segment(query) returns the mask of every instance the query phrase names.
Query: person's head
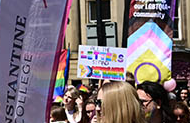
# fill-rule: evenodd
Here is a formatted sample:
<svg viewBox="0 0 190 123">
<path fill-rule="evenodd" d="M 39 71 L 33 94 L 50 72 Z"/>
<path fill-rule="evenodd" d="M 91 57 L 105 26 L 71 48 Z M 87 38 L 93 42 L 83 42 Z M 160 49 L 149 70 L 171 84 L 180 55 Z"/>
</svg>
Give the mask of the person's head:
<svg viewBox="0 0 190 123">
<path fill-rule="evenodd" d="M 54 105 L 54 106 L 51 107 L 50 117 L 51 119 L 50 120 L 51 122 L 60 121 L 67 121 L 67 117 L 65 111 L 65 109 L 63 107 Z"/>
<path fill-rule="evenodd" d="M 70 87 L 70 89 L 69 87 L 65 93 L 64 97 L 63 98 L 63 102 L 66 108 L 67 107 L 74 107 L 75 103 L 75 101 L 79 96 L 79 91 L 74 87 Z"/>
<path fill-rule="evenodd" d="M 111 82 L 113 83 L 108 83 L 104 84 L 100 90 L 99 90 L 96 104 L 100 104 L 97 106 L 96 105 L 96 110 L 101 110 L 101 121 L 105 123 L 144 123 L 144 118 L 143 114 L 137 93 L 135 89 L 129 84 L 125 82 Z M 102 106 L 101 104 L 102 101 Z"/>
<path fill-rule="evenodd" d="M 188 123 L 190 119 L 190 113 L 188 107 L 182 102 L 178 102 L 174 105 L 173 112 L 176 117 L 177 123 Z"/>
<path fill-rule="evenodd" d="M 96 111 L 96 114 L 98 118 L 99 123 L 100 122 L 102 114 L 101 106 L 102 106 L 103 95 L 102 86 L 98 89 L 97 99 L 95 101 L 96 109 L 95 107 Z"/>
<path fill-rule="evenodd" d="M 94 114 L 93 114 L 95 110 L 95 105 L 94 98 L 90 98 L 86 100 L 83 107 L 84 107 L 83 110 L 84 123 L 85 122 L 89 122 L 91 118 L 92 118 Z"/>
<path fill-rule="evenodd" d="M 92 101 L 90 101 L 87 103 L 85 108 L 87 116 L 90 118 L 92 117 L 93 113 L 94 109 L 95 111 L 95 106 L 94 101 L 90 100 Z"/>
<path fill-rule="evenodd" d="M 180 99 L 183 101 L 187 99 L 188 97 L 189 91 L 188 93 L 188 88 L 186 87 L 182 87 L 180 91 Z"/>
<path fill-rule="evenodd" d="M 100 79 L 99 82 L 99 87 L 97 88 L 101 88 L 104 84 L 108 83 L 113 82 L 113 80 L 105 79 Z"/>
<path fill-rule="evenodd" d="M 133 74 L 131 72 L 127 71 L 126 74 L 126 82 L 130 83 L 134 88 L 135 86 L 135 78 Z"/>
<path fill-rule="evenodd" d="M 168 93 L 163 87 L 163 86 L 155 82 L 152 82 L 146 81 L 138 85 L 137 86 L 137 92 L 139 96 L 140 100 L 141 100 L 144 107 L 145 112 L 149 112 L 149 111 L 154 109 L 152 108 L 157 108 L 155 107 L 154 107 L 156 103 L 156 106 L 161 107 L 163 104 L 163 106 L 166 105 L 168 106 L 169 104 Z"/>
<path fill-rule="evenodd" d="M 143 108 L 146 114 L 146 117 L 149 118 L 150 118 L 150 114 L 151 116 L 153 112 L 158 111 L 162 113 L 160 113 L 161 117 L 166 117 L 171 116 L 171 117 L 173 116 L 172 111 L 169 105 L 169 98 L 168 93 L 163 87 L 163 86 L 158 83 L 154 82 L 146 81 L 138 85 L 137 86 L 137 92 L 141 101 L 143 105 Z M 166 120 L 172 120 L 170 119 L 172 118 L 168 119 Z M 160 120 L 162 120 L 161 118 Z"/>
</svg>

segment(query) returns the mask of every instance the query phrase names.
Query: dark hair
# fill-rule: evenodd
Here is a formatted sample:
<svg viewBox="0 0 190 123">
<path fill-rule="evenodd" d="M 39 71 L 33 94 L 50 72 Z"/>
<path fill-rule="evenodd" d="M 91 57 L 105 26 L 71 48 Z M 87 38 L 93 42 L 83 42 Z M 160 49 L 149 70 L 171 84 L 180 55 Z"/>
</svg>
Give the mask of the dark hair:
<svg viewBox="0 0 190 123">
<path fill-rule="evenodd" d="M 96 97 L 97 96 L 93 96 L 89 97 L 84 103 L 83 106 L 82 115 L 83 115 L 82 119 L 82 123 L 89 123 L 91 119 L 91 117 L 90 119 L 87 115 L 86 106 L 89 104 L 94 104 L 95 106 L 95 101 L 94 101 Z"/>
<path fill-rule="evenodd" d="M 185 118 L 188 122 L 190 119 L 190 112 L 187 105 L 186 106 L 183 102 L 179 101 L 180 102 L 176 102 L 173 108 L 173 112 L 174 110 L 179 108 L 179 109 L 183 110 L 183 114 L 185 115 Z"/>
<path fill-rule="evenodd" d="M 190 95 L 189 92 L 188 87 L 187 86 L 184 86 L 180 87 L 177 93 L 177 99 L 178 101 L 182 101 L 181 96 L 180 97 L 181 94 L 182 89 L 183 90 L 187 90 L 187 97 L 188 99 Z"/>
<path fill-rule="evenodd" d="M 180 102 L 176 102 L 176 104 L 174 106 L 173 110 L 178 109 L 176 108 L 182 109 L 184 114 L 189 114 L 190 112 L 187 106 L 187 104 L 186 106 L 183 102 L 179 101 Z"/>
<path fill-rule="evenodd" d="M 126 82 L 127 82 L 133 86 L 135 89 L 135 78 L 133 74 L 134 73 L 132 73 L 128 71 L 126 73 Z"/>
<path fill-rule="evenodd" d="M 163 86 L 155 82 L 147 81 L 146 81 L 141 84 L 137 85 L 137 89 L 141 89 L 145 91 L 146 93 L 150 95 L 155 102 L 158 103 L 158 100 L 161 100 L 161 103 L 165 105 L 168 105 L 169 100 L 168 96 L 168 92 L 163 88 Z"/>
<path fill-rule="evenodd" d="M 51 115 L 55 122 L 56 121 L 62 121 L 67 120 L 67 115 L 66 117 L 65 109 L 63 107 L 59 106 L 55 106 L 57 105 L 51 107 Z"/>
<path fill-rule="evenodd" d="M 166 122 L 167 123 L 174 122 L 172 121 L 174 116 L 171 108 L 169 104 L 169 98 L 168 93 L 164 88 L 163 86 L 156 82 L 146 81 L 141 84 L 137 85 L 137 89 L 141 89 L 151 96 L 154 102 L 159 103 L 157 104 L 161 103 L 160 108 L 162 112 L 162 120 Z"/>
</svg>

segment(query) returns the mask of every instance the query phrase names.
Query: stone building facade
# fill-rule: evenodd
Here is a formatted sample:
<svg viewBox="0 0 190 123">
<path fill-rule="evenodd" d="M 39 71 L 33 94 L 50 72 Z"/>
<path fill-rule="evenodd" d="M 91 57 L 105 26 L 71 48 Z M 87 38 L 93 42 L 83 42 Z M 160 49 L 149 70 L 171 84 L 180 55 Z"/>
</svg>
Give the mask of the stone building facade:
<svg viewBox="0 0 190 123">
<path fill-rule="evenodd" d="M 85 84 L 86 84 L 90 81 L 87 79 L 81 79 L 77 78 L 77 73 L 78 45 L 86 45 L 88 42 L 87 29 L 88 25 L 92 25 L 96 23 L 96 18 L 94 14 L 96 10 L 95 4 L 97 0 L 73 0 L 73 1 L 70 13 L 69 18 L 68 26 L 66 31 L 65 44 L 64 48 L 68 48 L 68 44 L 70 43 L 71 55 L 70 61 L 70 65 L 69 78 L 68 83 L 73 84 L 74 84 L 81 81 Z M 174 31 L 174 35 L 173 42 L 174 40 L 173 51 L 172 72 L 173 78 L 177 79 L 178 80 L 184 80 L 190 79 L 189 71 L 190 67 L 190 29 L 187 27 L 190 27 L 190 1 L 188 0 L 176 0 L 177 2 L 176 7 L 175 22 Z M 115 26 L 117 46 L 121 48 L 122 42 L 123 25 L 124 7 L 124 0 L 102 0 L 103 12 L 102 11 L 103 17 L 103 21 L 106 23 L 116 23 L 117 26 Z M 182 67 L 177 64 L 181 64 L 185 68 L 183 69 L 180 68 Z M 184 69 L 188 69 L 186 70 L 184 72 Z"/>
</svg>

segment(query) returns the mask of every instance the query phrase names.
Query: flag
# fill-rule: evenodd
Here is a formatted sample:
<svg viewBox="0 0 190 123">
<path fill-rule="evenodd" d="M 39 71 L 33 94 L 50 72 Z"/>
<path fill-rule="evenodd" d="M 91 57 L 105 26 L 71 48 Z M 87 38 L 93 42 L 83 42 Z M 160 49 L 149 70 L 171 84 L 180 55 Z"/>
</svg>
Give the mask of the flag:
<svg viewBox="0 0 190 123">
<path fill-rule="evenodd" d="M 61 52 L 61 54 L 59 60 L 59 65 L 57 73 L 55 85 L 54 92 L 53 96 L 54 102 L 62 102 L 62 98 L 64 94 L 65 86 L 67 83 L 69 70 L 69 66 L 70 52 L 70 47 L 68 50 L 64 49 Z"/>
<path fill-rule="evenodd" d="M 69 0 L 13 0 L 1 0 L 0 9 L 1 7 L 0 16 L 0 56 L 2 57 L 0 60 L 0 82 L 1 80 L 0 89 L 1 87 L 0 96 L 0 123 L 22 123 L 49 123 L 50 109 L 51 104 L 58 65 L 58 62 L 63 42 L 67 19 L 71 1 Z"/>
<path fill-rule="evenodd" d="M 89 92 L 88 88 L 85 86 L 81 84 L 80 83 L 77 87 L 78 90 L 80 91 L 87 92 L 85 93 Z"/>
<path fill-rule="evenodd" d="M 128 13 L 127 21 L 125 21 L 129 23 L 124 22 L 124 26 L 123 43 L 122 41 L 123 46 L 127 46 L 127 71 L 133 73 L 137 84 L 141 83 L 144 81 L 150 81 L 157 82 L 163 84 L 163 82 L 167 81 L 171 79 L 171 67 L 172 47 L 172 43 L 174 18 L 175 6 L 176 0 L 160 0 L 156 1 L 144 0 L 130 0 L 130 6 L 127 6 L 127 10 L 130 12 L 125 12 L 125 18 Z"/>
</svg>

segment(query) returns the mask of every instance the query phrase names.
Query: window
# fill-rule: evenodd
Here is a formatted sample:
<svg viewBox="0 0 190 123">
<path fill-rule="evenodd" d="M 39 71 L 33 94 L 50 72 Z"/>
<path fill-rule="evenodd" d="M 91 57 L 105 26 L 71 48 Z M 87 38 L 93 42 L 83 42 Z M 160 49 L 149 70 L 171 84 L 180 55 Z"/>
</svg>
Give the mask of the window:
<svg viewBox="0 0 190 123">
<path fill-rule="evenodd" d="M 110 21 L 111 17 L 110 6 L 110 0 L 103 0 L 101 1 L 102 5 L 102 20 L 105 21 Z M 96 22 L 97 18 L 96 20 L 96 1 L 89 1 L 89 22 Z"/>
<path fill-rule="evenodd" d="M 180 4 L 179 2 L 181 1 L 177 0 L 176 1 L 176 5 L 174 19 L 174 24 L 173 35 L 173 39 L 176 40 L 181 40 L 182 39 L 181 30 L 181 12 L 180 7 L 181 9 Z"/>
</svg>

